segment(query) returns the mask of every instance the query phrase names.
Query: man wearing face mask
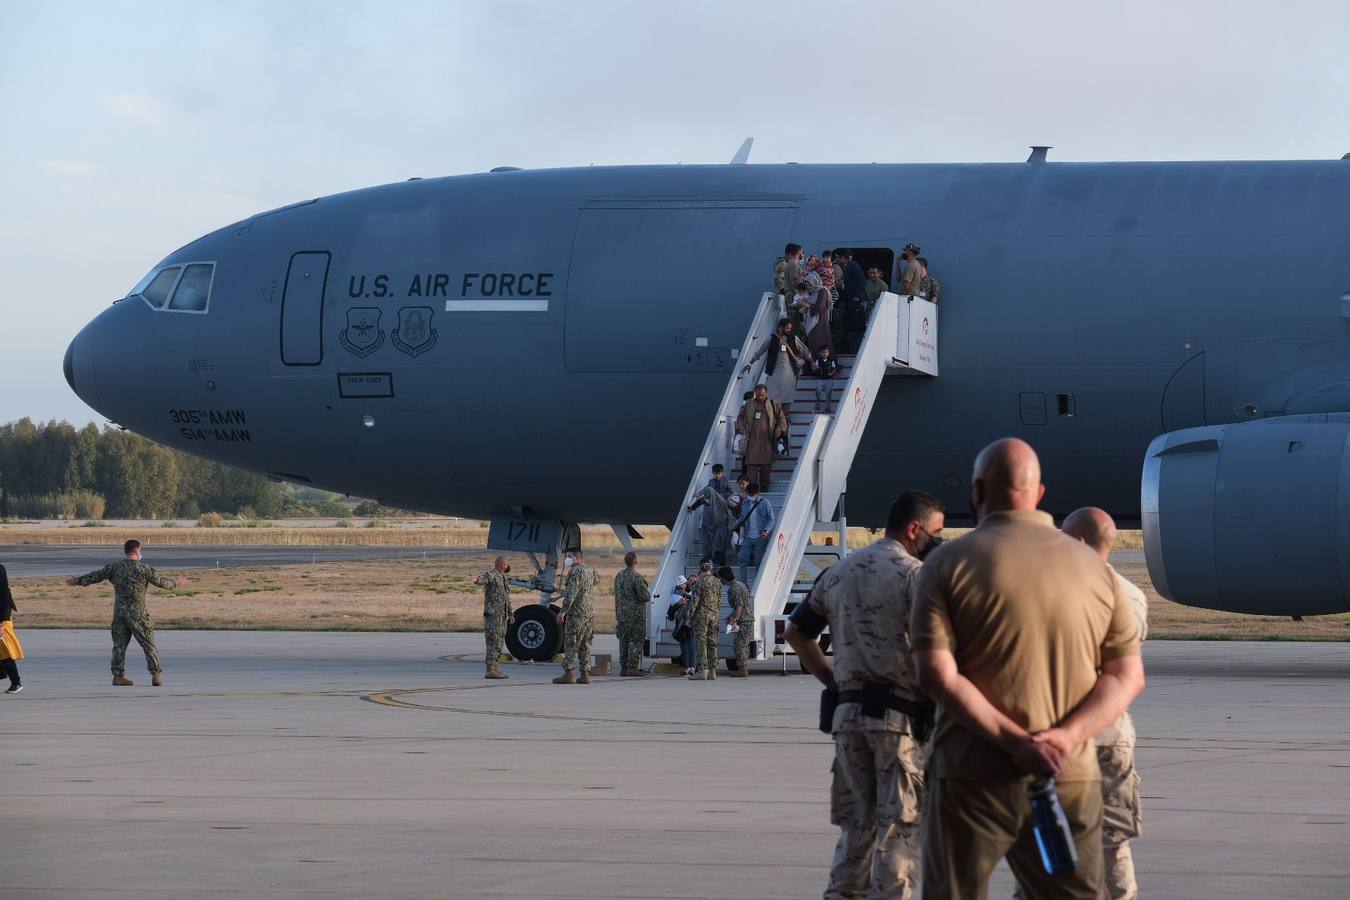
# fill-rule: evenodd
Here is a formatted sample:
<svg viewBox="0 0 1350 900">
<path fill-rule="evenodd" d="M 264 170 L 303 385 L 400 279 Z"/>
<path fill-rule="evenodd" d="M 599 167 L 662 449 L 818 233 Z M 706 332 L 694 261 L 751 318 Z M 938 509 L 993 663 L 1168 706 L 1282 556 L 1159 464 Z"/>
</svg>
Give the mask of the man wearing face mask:
<svg viewBox="0 0 1350 900">
<path fill-rule="evenodd" d="M 942 503 L 927 493 L 906 490 L 891 506 L 884 537 L 833 566 L 820 576 L 805 600 L 794 609 L 785 636 L 804 667 L 827 687 L 822 703 L 821 728 L 829 728 L 836 741 L 830 819 L 840 830 L 824 898 L 911 897 L 917 881 L 920 856 L 919 824 L 924 778 L 924 752 L 934 713 L 933 704 L 920 692 L 909 643 L 908 625 L 921 558 L 940 543 L 945 518 Z M 823 654 L 817 639 L 828 625 L 834 649 L 833 663 Z"/>
<path fill-rule="evenodd" d="M 511 569 L 505 556 L 498 555 L 492 568 L 475 577 L 474 582 L 484 588 L 484 629 L 486 644 L 486 679 L 506 679 L 510 677 L 500 671 L 499 662 L 508 625 L 514 620 L 509 597 L 510 586 L 506 578 Z"/>
<path fill-rule="evenodd" d="M 557 619 L 564 629 L 564 673 L 552 681 L 556 684 L 590 684 L 589 672 L 594 618 L 592 599 L 593 590 L 598 581 L 598 575 L 583 563 L 581 550 L 576 548 L 567 552 L 564 565 L 569 568 L 562 599 L 562 607 Z M 573 675 L 578 667 L 580 671 L 579 677 Z"/>
</svg>

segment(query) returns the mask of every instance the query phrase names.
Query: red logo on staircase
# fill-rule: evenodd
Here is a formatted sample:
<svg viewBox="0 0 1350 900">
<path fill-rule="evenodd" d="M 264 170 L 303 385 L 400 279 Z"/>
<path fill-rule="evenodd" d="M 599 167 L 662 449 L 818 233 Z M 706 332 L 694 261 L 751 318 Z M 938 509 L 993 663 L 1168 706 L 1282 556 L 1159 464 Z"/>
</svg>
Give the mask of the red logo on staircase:
<svg viewBox="0 0 1350 900">
<path fill-rule="evenodd" d="M 850 433 L 856 433 L 864 426 L 866 415 L 865 393 L 862 386 L 860 385 L 855 387 L 853 395 L 853 406 L 854 414 L 851 426 Z"/>
</svg>

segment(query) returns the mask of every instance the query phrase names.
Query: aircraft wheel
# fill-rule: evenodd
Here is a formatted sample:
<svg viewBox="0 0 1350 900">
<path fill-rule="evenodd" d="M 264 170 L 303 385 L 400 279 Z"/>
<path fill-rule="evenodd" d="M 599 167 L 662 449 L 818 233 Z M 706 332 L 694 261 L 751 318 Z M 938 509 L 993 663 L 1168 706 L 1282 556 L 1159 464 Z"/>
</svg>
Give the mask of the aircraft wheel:
<svg viewBox="0 0 1350 900">
<path fill-rule="evenodd" d="M 514 624 L 508 627 L 506 638 L 506 647 L 515 658 L 522 661 L 551 662 L 560 650 L 562 638 L 562 630 L 556 620 L 556 612 L 541 605 L 521 607 L 514 611 Z"/>
<path fill-rule="evenodd" d="M 730 657 L 725 660 L 727 670 L 733 672 L 739 669 L 738 661 L 734 657 Z"/>
</svg>

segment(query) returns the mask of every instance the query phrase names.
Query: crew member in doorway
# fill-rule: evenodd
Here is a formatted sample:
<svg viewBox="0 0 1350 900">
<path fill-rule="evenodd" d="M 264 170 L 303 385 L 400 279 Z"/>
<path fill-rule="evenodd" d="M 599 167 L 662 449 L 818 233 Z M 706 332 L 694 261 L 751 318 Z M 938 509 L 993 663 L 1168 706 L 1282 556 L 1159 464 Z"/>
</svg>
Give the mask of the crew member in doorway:
<svg viewBox="0 0 1350 900">
<path fill-rule="evenodd" d="M 616 622 L 616 634 L 619 644 L 621 677 L 639 677 L 648 675 L 642 668 L 643 646 L 647 637 L 647 619 L 651 597 L 647 581 L 636 569 L 637 553 L 629 550 L 624 557 L 625 568 L 615 576 L 614 587 Z"/>
<path fill-rule="evenodd" d="M 916 887 L 921 856 L 920 819 L 924 781 L 924 752 L 936 709 L 920 692 L 907 630 L 921 558 L 940 543 L 945 518 L 942 504 L 929 494 L 907 490 L 890 507 L 884 537 L 829 568 L 793 612 L 785 636 L 806 669 L 826 686 L 829 700 L 835 707 L 828 723 L 829 703 L 822 710 L 821 728 L 830 726 L 836 749 L 831 796 L 831 822 L 841 828 L 824 898 L 911 898 Z M 834 651 L 833 664 L 822 652 L 817 639 L 828 625 Z"/>
<path fill-rule="evenodd" d="M 510 598 L 510 585 L 506 577 L 510 570 L 510 566 L 505 556 L 498 555 L 492 568 L 475 577 L 474 583 L 482 586 L 484 591 L 484 628 L 486 648 L 485 665 L 485 679 L 505 679 L 510 678 L 498 668 L 508 626 L 514 621 Z"/>
<path fill-rule="evenodd" d="M 939 282 L 931 273 L 928 268 L 928 262 L 926 258 L 918 257 L 917 261 L 922 268 L 922 275 L 920 281 L 920 295 L 934 304 L 938 303 L 940 295 L 941 286 Z"/>
<path fill-rule="evenodd" d="M 915 296 L 919 294 L 922 274 L 917 263 L 920 249 L 916 244 L 910 243 L 905 246 L 901 257 L 903 269 L 901 275 L 898 294 L 902 296 Z"/>
<path fill-rule="evenodd" d="M 752 398 L 744 404 L 738 415 L 734 428 L 736 433 L 744 436 L 744 472 L 750 479 L 767 490 L 779 439 L 788 436 L 789 424 L 785 411 L 770 398 L 768 386 L 762 384 L 755 387 Z"/>
<path fill-rule="evenodd" d="M 868 270 L 868 278 L 865 284 L 865 289 L 868 314 L 882 293 L 889 291 L 889 284 L 882 278 L 882 270 L 878 267 L 873 267 Z"/>
<path fill-rule="evenodd" d="M 170 590 L 188 579 L 162 576 L 152 567 L 142 561 L 141 543 L 135 539 L 124 542 L 124 559 L 82 576 L 67 578 L 66 585 L 82 587 L 109 580 L 114 587 L 115 599 L 111 629 L 113 644 L 111 668 L 114 686 L 130 686 L 134 683 L 125 676 L 125 653 L 130 640 L 134 637 L 143 650 L 154 687 L 162 686 L 162 668 L 155 641 L 154 630 L 145 599 L 146 588 L 150 585 Z"/>
<path fill-rule="evenodd" d="M 569 569 L 562 598 L 562 607 L 557 617 L 564 630 L 564 673 L 553 680 L 554 684 L 591 684 L 589 673 L 594 620 L 593 592 L 599 576 L 583 562 L 581 549 L 575 548 L 567 552 L 564 565 Z M 573 675 L 578 668 L 580 675 Z"/>
<path fill-rule="evenodd" d="M 729 673 L 733 677 L 748 677 L 749 651 L 754 629 L 753 605 L 748 586 L 743 581 L 736 579 L 730 566 L 722 566 L 718 573 L 720 581 L 726 586 L 728 593 L 728 603 L 731 609 L 726 621 L 727 625 L 735 627 L 734 642 L 736 665 L 735 670 Z"/>
</svg>

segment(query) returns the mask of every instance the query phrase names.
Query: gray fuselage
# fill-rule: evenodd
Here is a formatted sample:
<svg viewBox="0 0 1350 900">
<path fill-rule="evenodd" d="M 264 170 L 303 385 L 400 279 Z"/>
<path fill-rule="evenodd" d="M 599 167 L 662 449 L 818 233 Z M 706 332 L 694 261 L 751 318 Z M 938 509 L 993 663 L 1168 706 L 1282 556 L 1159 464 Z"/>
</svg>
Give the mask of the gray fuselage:
<svg viewBox="0 0 1350 900">
<path fill-rule="evenodd" d="M 255 216 L 190 243 L 160 263 L 215 262 L 207 314 L 173 314 L 132 298 L 103 311 L 72 343 L 67 370 L 80 397 L 113 420 L 164 444 L 273 476 L 425 510 L 482 517 L 522 508 L 570 521 L 665 524 L 672 519 L 745 331 L 787 240 L 807 247 L 899 248 L 916 241 L 942 284 L 940 378 L 890 378 L 880 394 L 849 480 L 848 515 L 856 524 L 879 524 L 896 492 L 913 486 L 936 494 L 956 511 L 966 510 L 970 464 L 980 447 L 1000 435 L 1021 435 L 1041 453 L 1052 513 L 1098 504 L 1128 523 L 1140 517 L 1139 477 L 1145 448 L 1161 431 L 1289 413 L 1350 410 L 1346 244 L 1350 203 L 1350 162 L 639 167 L 504 172 L 413 181 L 337 195 Z M 313 265 L 313 281 L 292 272 L 296 258 Z M 316 295 L 311 312 L 285 295 Z"/>
</svg>

